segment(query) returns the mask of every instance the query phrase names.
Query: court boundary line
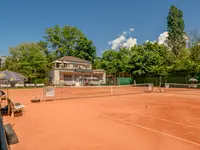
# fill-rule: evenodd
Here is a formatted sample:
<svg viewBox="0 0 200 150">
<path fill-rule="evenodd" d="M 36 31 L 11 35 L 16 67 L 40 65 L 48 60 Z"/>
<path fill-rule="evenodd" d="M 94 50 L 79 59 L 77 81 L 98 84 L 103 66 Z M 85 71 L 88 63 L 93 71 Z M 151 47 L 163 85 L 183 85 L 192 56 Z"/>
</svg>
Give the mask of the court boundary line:
<svg viewBox="0 0 200 150">
<path fill-rule="evenodd" d="M 183 123 L 181 123 L 174 121 L 169 120 L 156 117 L 146 115 L 140 114 L 139 114 L 134 111 L 135 112 L 131 112 L 131 114 L 133 114 L 144 117 L 149 118 L 155 119 L 167 122 L 176 124 L 188 127 L 197 128 L 195 129 L 200 129 L 199 127 L 191 125 L 187 125 Z"/>
<path fill-rule="evenodd" d="M 191 144 L 195 145 L 200 147 L 200 143 L 198 143 L 182 138 L 168 134 L 157 130 L 154 130 L 154 129 L 143 126 L 133 123 L 132 123 L 128 121 L 122 120 L 115 117 L 110 116 L 103 113 L 100 115 L 108 118 L 109 118 L 118 122 L 120 122 L 124 124 L 127 124 L 132 126 L 136 126 L 136 127 L 144 129 L 155 133 L 160 134 L 164 136 L 165 136 L 181 141 Z"/>
</svg>

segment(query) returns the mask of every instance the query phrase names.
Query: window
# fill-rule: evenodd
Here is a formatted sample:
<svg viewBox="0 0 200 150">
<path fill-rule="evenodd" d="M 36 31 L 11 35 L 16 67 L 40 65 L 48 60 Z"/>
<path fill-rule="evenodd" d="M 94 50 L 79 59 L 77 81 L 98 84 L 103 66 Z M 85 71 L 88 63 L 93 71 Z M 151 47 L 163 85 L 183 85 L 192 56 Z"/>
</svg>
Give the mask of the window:
<svg viewBox="0 0 200 150">
<path fill-rule="evenodd" d="M 73 64 L 69 64 L 68 63 L 67 68 L 73 68 Z"/>
<path fill-rule="evenodd" d="M 79 65 L 76 64 L 75 63 L 74 68 L 79 69 Z"/>
<path fill-rule="evenodd" d="M 64 64 L 60 64 L 59 67 L 62 68 L 64 67 Z"/>
<path fill-rule="evenodd" d="M 86 67 L 88 68 L 86 69 L 91 69 L 91 65 L 90 65 Z"/>
<path fill-rule="evenodd" d="M 56 68 L 59 68 L 60 64 L 58 63 L 56 63 Z"/>
<path fill-rule="evenodd" d="M 85 69 L 85 66 L 80 65 L 81 70 L 82 69 Z"/>
<path fill-rule="evenodd" d="M 64 75 L 64 81 L 71 81 L 72 80 L 72 76 L 68 75 Z"/>
</svg>

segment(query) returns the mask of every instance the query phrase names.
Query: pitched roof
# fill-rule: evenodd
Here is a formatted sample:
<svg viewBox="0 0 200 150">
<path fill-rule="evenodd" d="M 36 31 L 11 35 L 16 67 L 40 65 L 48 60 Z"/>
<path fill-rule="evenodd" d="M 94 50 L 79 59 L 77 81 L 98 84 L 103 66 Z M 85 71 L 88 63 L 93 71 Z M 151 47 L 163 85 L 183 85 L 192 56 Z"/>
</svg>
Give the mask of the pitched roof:
<svg viewBox="0 0 200 150">
<path fill-rule="evenodd" d="M 86 63 L 90 63 L 91 65 L 91 62 L 86 60 L 81 59 L 76 57 L 70 56 L 65 56 L 63 57 L 58 59 L 58 61 L 66 61 L 73 62 Z"/>
</svg>

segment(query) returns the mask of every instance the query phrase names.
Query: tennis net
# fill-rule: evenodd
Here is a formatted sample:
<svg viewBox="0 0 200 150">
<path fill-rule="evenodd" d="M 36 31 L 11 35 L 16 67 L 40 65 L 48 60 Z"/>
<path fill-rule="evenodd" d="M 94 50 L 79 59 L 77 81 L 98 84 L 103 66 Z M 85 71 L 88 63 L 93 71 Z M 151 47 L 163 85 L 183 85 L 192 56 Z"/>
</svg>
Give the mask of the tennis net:
<svg viewBox="0 0 200 150">
<path fill-rule="evenodd" d="M 109 96 L 126 95 L 133 94 L 137 94 L 142 93 L 149 92 L 153 91 L 153 84 L 151 83 L 146 83 L 142 84 L 137 84 L 118 86 L 94 86 L 68 87 L 54 88 L 54 95 L 49 97 L 45 95 L 45 99 L 65 99 L 82 98 L 96 97 Z M 46 95 L 46 93 L 43 94 Z M 45 89 L 44 91 L 46 91 Z"/>
<path fill-rule="evenodd" d="M 194 89 L 200 88 L 200 84 L 187 84 L 173 83 L 165 83 L 165 91 L 186 91 Z"/>
</svg>

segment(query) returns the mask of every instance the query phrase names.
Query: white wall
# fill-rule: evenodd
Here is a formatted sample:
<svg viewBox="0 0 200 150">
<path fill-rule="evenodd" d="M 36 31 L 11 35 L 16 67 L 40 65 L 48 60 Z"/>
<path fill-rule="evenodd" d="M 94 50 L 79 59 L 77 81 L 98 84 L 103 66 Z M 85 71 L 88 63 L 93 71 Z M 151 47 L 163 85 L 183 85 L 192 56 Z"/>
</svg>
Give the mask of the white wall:
<svg viewBox="0 0 200 150">
<path fill-rule="evenodd" d="M 4 63 L 6 59 L 6 56 L 0 56 L 0 67 L 3 66 Z"/>
<path fill-rule="evenodd" d="M 54 85 L 55 83 L 60 81 L 60 74 L 59 70 L 54 70 Z"/>
<path fill-rule="evenodd" d="M 106 72 L 104 72 L 103 75 L 103 82 L 106 83 Z"/>
</svg>

